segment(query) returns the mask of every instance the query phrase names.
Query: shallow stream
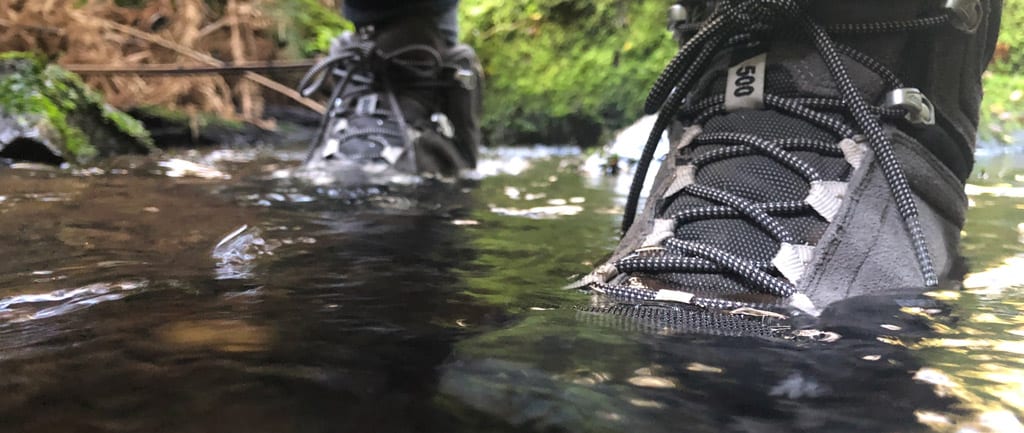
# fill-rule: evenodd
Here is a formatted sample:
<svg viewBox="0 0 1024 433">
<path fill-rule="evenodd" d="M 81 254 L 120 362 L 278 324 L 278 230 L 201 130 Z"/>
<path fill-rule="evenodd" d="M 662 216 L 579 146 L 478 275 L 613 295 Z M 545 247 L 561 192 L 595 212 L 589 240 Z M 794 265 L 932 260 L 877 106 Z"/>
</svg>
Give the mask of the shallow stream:
<svg viewBox="0 0 1024 433">
<path fill-rule="evenodd" d="M 982 152 L 968 189 L 972 204 L 962 246 L 971 270 L 962 289 L 855 301 L 837 307 L 825 324 L 837 341 L 801 344 L 738 338 L 641 332 L 622 321 L 577 314 L 587 296 L 559 289 L 613 249 L 627 181 L 582 170 L 585 158 L 569 147 L 503 148 L 490 150 L 479 180 L 352 190 L 294 180 L 289 174 L 304 154 L 297 148 L 174 152 L 157 158 L 122 157 L 82 171 L 29 166 L 0 168 L 0 331 L 0 432 L 282 432 L 699 431 L 792 432 L 1024 431 L 1024 317 L 1024 153 Z"/>
</svg>

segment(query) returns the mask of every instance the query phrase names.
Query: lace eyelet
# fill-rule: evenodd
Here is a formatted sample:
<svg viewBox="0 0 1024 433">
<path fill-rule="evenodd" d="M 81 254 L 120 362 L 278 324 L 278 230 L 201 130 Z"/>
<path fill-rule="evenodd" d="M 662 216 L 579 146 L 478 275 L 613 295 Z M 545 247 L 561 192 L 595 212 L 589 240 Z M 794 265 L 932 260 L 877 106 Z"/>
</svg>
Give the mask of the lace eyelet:
<svg viewBox="0 0 1024 433">
<path fill-rule="evenodd" d="M 469 69 L 459 68 L 453 74 L 454 79 L 463 89 L 472 91 L 476 89 L 477 85 L 477 78 L 475 73 Z"/>
<path fill-rule="evenodd" d="M 335 124 L 332 129 L 332 133 L 337 135 L 342 133 L 348 129 L 348 118 L 340 118 Z"/>
<path fill-rule="evenodd" d="M 669 9 L 667 14 L 668 16 L 668 22 L 667 29 L 671 30 L 675 29 L 678 25 L 688 23 L 690 22 L 690 17 L 688 9 L 684 5 L 678 4 L 674 4 Z"/>
<path fill-rule="evenodd" d="M 446 138 L 451 139 L 455 138 L 455 132 L 454 127 L 448 116 L 441 112 L 435 112 L 430 116 L 430 120 L 439 134 Z"/>
<path fill-rule="evenodd" d="M 915 124 L 930 125 L 935 125 L 935 110 L 933 105 L 924 94 L 917 89 L 913 88 L 903 88 L 894 90 L 886 94 L 884 105 L 887 107 L 897 107 L 905 109 L 907 112 L 906 119 L 910 122 Z"/>
<path fill-rule="evenodd" d="M 947 0 L 944 7 L 951 13 L 951 22 L 954 27 L 966 33 L 975 33 L 978 29 L 982 21 L 983 9 L 980 0 Z"/>
</svg>

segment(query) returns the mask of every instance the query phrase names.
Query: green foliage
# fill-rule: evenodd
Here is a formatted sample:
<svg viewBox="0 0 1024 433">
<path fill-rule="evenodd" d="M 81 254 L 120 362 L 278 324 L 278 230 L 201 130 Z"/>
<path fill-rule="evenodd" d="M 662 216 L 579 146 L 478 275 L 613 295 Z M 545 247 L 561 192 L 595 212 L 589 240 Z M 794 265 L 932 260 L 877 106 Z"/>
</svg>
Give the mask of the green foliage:
<svg viewBox="0 0 1024 433">
<path fill-rule="evenodd" d="M 984 78 L 985 97 L 980 112 L 980 121 L 979 134 L 981 138 L 998 141 L 1009 145 L 1013 141 L 1011 132 L 1020 131 L 1024 126 L 1024 76 L 998 73 L 988 73 Z"/>
<path fill-rule="evenodd" d="M 985 95 L 980 111 L 980 120 L 979 135 L 982 139 L 993 140 L 1006 144 L 1011 144 L 1013 140 L 1011 133 L 1024 129 L 1024 76 L 1019 75 L 1024 71 L 1024 26 L 1024 0 L 1004 0 L 1001 27 L 995 58 L 984 78 Z"/>
<path fill-rule="evenodd" d="M 133 117 L 105 103 L 100 104 L 102 117 L 117 127 L 118 130 L 132 137 L 141 142 L 153 145 L 152 139 L 148 131 L 142 123 Z"/>
<path fill-rule="evenodd" d="M 476 49 L 484 65 L 487 78 L 483 126 L 493 142 L 507 142 L 518 137 L 534 135 L 547 140 L 555 129 L 573 135 L 572 130 L 580 125 L 597 125 L 608 131 L 624 126 L 639 117 L 642 102 L 650 85 L 676 50 L 669 33 L 662 26 L 667 4 L 662 2 L 624 2 L 616 0 L 532 0 L 528 2 L 507 2 L 499 0 L 463 0 L 459 7 L 463 41 Z M 278 7 L 298 29 L 304 55 L 325 52 L 332 38 L 352 25 L 315 0 L 282 0 Z"/>
<path fill-rule="evenodd" d="M 101 95 L 87 86 L 78 75 L 68 71 L 54 64 L 48 64 L 44 69 L 42 75 L 43 83 L 42 92 L 53 99 L 64 98 L 65 107 L 69 110 L 90 105 L 98 108 L 103 118 L 121 132 L 138 141 L 152 147 L 152 140 L 149 133 L 141 122 L 107 104 Z"/>
<path fill-rule="evenodd" d="M 583 125 L 599 125 L 607 133 L 634 121 L 640 115 L 642 102 L 654 80 L 675 52 L 675 44 L 663 26 L 667 2 L 626 2 L 615 0 L 532 0 L 525 2 L 507 2 L 499 0 L 463 0 L 459 7 L 463 41 L 476 49 L 484 65 L 487 77 L 483 125 L 491 143 L 507 143 L 530 137 L 551 142 L 553 131 L 570 131 Z M 986 98 L 983 105 L 981 134 L 984 138 L 1006 140 L 1007 132 L 1021 128 L 1020 101 L 1012 99 L 1014 92 L 1023 89 L 1021 79 L 1013 77 L 1024 69 L 1024 0 L 1005 0 L 999 53 L 991 68 L 996 74 L 986 78 Z M 304 49 L 307 54 L 326 51 L 331 38 L 352 25 L 315 0 L 284 0 L 282 4 L 308 36 Z"/>
<path fill-rule="evenodd" d="M 74 108 L 74 101 L 70 99 L 52 98 L 47 91 L 44 63 L 31 54 L 14 52 L 0 54 L 0 60 L 11 67 L 0 79 L 0 107 L 11 115 L 26 114 L 42 114 L 58 132 L 70 152 L 77 157 L 85 159 L 95 156 L 97 152 L 89 143 L 83 132 L 69 125 L 66 113 Z M 49 88 L 53 91 L 61 91 L 65 86 L 61 83 L 60 88 Z"/>
<path fill-rule="evenodd" d="M 666 4 L 662 2 L 626 2 L 610 0 L 536 0 L 524 3 L 495 0 L 464 0 L 460 7 L 464 41 L 475 48 L 484 64 L 488 80 L 485 101 L 484 128 L 499 140 L 545 127 L 545 119 L 583 118 L 603 126 L 608 130 L 618 128 L 635 120 L 640 114 L 642 102 L 650 85 L 675 51 L 670 35 L 660 24 L 664 21 Z"/>
<path fill-rule="evenodd" d="M 97 155 L 98 151 L 89 141 L 88 132 L 81 129 L 71 117 L 78 110 L 95 107 L 104 121 L 120 132 L 134 139 L 147 148 L 152 148 L 152 140 L 148 132 L 140 122 L 106 104 L 101 96 L 87 87 L 77 75 L 55 65 L 46 63 L 31 53 L 7 52 L 0 54 L 0 62 L 4 66 L 0 71 L 0 107 L 9 115 L 42 115 L 59 134 L 67 151 L 78 161 L 85 161 Z"/>
<path fill-rule="evenodd" d="M 303 41 L 300 48 L 304 55 L 312 55 L 326 52 L 332 39 L 345 30 L 351 30 L 355 27 L 348 21 L 341 17 L 338 11 L 325 6 L 317 0 L 283 0 L 277 3 L 278 8 L 277 13 L 286 18 L 287 22 L 293 23 L 297 40 Z"/>
<path fill-rule="evenodd" d="M 1002 73 L 1019 73 L 1024 72 L 1024 27 L 1020 26 L 1024 23 L 1024 0 L 1004 0 L 1001 30 L 999 38 L 1000 48 L 996 60 L 990 68 L 994 71 Z"/>
</svg>

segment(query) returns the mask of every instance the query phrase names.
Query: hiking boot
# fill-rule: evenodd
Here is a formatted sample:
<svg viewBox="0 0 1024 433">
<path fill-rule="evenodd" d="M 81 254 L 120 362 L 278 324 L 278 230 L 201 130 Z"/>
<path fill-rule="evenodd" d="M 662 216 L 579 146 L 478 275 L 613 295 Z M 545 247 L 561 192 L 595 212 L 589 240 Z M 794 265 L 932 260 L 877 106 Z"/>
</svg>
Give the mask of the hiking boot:
<svg viewBox="0 0 1024 433">
<path fill-rule="evenodd" d="M 310 96 L 331 76 L 335 82 L 320 130 L 306 159 L 305 167 L 348 175 L 357 174 L 362 181 L 385 180 L 393 174 L 434 174 L 450 176 L 475 167 L 477 147 L 480 143 L 479 121 L 480 111 L 481 68 L 472 49 L 463 45 L 448 48 L 435 22 L 430 17 L 417 16 L 406 18 L 377 27 L 367 26 L 355 33 L 346 32 L 332 42 L 330 53 L 307 73 L 300 86 L 304 95 Z"/>
<path fill-rule="evenodd" d="M 655 84 L 644 110 L 660 114 L 636 172 L 623 221 L 624 236 L 609 260 L 573 286 L 596 293 L 594 312 L 613 312 L 622 304 L 648 306 L 629 310 L 631 315 L 693 330 L 728 328 L 747 335 L 753 321 L 767 334 L 786 327 L 789 317 L 816 315 L 827 305 L 853 296 L 889 294 L 911 288 L 921 291 L 958 276 L 958 242 L 967 204 L 962 186 L 971 169 L 981 90 L 980 78 L 993 52 L 1001 10 L 1000 0 L 857 0 L 721 0 L 696 34 L 689 38 Z M 640 193 L 659 136 L 669 127 L 671 149 L 634 224 Z"/>
</svg>

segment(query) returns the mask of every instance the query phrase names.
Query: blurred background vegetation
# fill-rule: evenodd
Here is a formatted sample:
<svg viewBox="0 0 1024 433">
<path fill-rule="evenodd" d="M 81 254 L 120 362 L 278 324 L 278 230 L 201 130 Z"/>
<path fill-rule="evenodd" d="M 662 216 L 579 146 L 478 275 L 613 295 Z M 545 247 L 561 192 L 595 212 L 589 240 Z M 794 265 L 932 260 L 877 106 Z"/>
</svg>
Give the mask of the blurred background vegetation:
<svg viewBox="0 0 1024 433">
<path fill-rule="evenodd" d="M 537 142 L 591 145 L 601 142 L 607 134 L 636 120 L 649 87 L 677 49 L 666 27 L 669 1 L 579 0 L 534 0 L 513 2 L 498 0 L 462 0 L 459 8 L 462 41 L 475 48 L 484 65 L 487 77 L 484 128 L 490 143 L 526 143 Z M 303 32 L 312 35 L 311 42 L 303 47 L 308 55 L 327 49 L 333 23 Z"/>
<path fill-rule="evenodd" d="M 484 128 L 490 144 L 547 142 L 587 145 L 602 144 L 612 132 L 635 121 L 650 85 L 677 49 L 665 27 L 668 0 L 629 1 L 625 0 L 461 0 L 460 9 L 462 40 L 475 47 L 483 62 L 487 76 Z M 111 65 L 154 64 L 210 64 L 225 62 L 282 60 L 314 57 L 325 51 L 332 37 L 352 26 L 336 13 L 340 0 L 56 0 L 49 2 L 0 1 L 0 50 L 36 51 L 64 65 L 93 63 Z M 121 109 L 148 103 L 179 111 L 207 113 L 273 127 L 273 123 L 263 106 L 290 102 L 280 92 L 235 76 L 160 77 L 87 75 L 84 80 Z M 980 133 L 984 138 L 1008 143 L 1023 126 L 1024 79 L 1024 0 L 1005 0 L 1003 28 L 996 58 L 984 79 L 987 91 Z M 297 79 L 296 73 L 269 77 L 291 86 Z M 151 39 L 131 35 L 131 31 L 145 32 Z"/>
<path fill-rule="evenodd" d="M 545 142 L 589 144 L 600 143 L 612 132 L 637 120 L 649 87 L 676 50 L 665 25 L 669 1 L 579 0 L 533 0 L 512 2 L 499 0 L 461 0 L 460 11 L 463 41 L 475 47 L 484 64 L 488 80 L 484 126 L 491 143 Z M 985 77 L 986 95 L 982 112 L 980 135 L 985 139 L 1011 144 L 1014 132 L 1024 129 L 1024 0 L 1004 0 L 1003 26 L 995 59 Z M 305 47 L 308 54 L 325 48 L 331 31 L 324 29 L 315 32 L 315 39 Z"/>
<path fill-rule="evenodd" d="M 978 131 L 983 138 L 1009 144 L 1014 142 L 1013 133 L 1021 131 L 1024 126 L 1024 0 L 1004 0 L 1004 7 L 1001 30 L 995 58 L 984 78 L 986 94 L 981 113 L 981 127 Z"/>
<path fill-rule="evenodd" d="M 476 48 L 485 66 L 488 82 L 484 125 L 492 140 L 501 142 L 550 141 L 588 144 L 598 141 L 600 135 L 629 124 L 638 118 L 642 102 L 654 80 L 677 49 L 666 27 L 666 13 L 669 3 L 662 1 L 593 0 L 589 1 L 533 0 L 526 2 L 510 2 L 498 0 L 464 0 L 461 6 L 464 41 Z"/>
</svg>

